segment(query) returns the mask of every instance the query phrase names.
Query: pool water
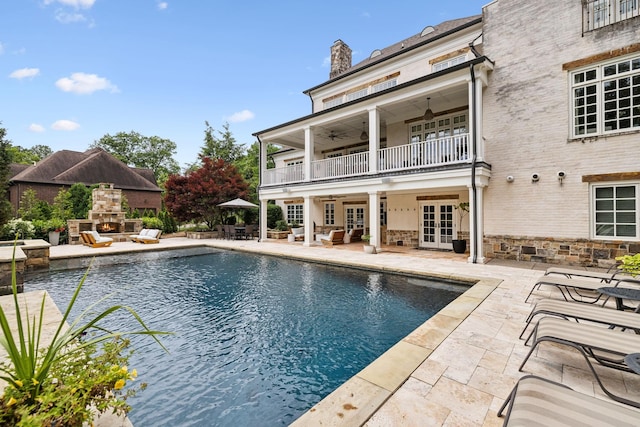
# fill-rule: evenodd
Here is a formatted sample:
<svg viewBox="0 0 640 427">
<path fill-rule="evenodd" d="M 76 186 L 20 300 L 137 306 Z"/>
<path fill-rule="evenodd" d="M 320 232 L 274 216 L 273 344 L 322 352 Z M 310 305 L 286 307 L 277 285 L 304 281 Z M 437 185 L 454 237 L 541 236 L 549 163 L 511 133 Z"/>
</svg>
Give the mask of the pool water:
<svg viewBox="0 0 640 427">
<path fill-rule="evenodd" d="M 180 426 L 267 426 L 288 425 L 460 294 L 465 288 L 459 285 L 242 253 L 213 250 L 204 256 L 170 256 L 166 253 L 157 253 L 148 259 L 138 253 L 125 264 L 93 266 L 75 308 L 74 317 L 89 304 L 114 291 L 122 291 L 107 306 L 123 303 L 134 308 L 151 329 L 171 331 L 176 335 L 161 338 L 169 354 L 148 337 L 132 338 L 136 352 L 130 360 L 130 368 L 137 368 L 139 381 L 148 383 L 148 388 L 129 401 L 133 407 L 129 417 L 136 427 L 163 425 Z M 46 288 L 63 311 L 85 270 L 65 270 L 27 277 L 25 291 Z M 109 321 L 108 326 L 118 330 L 130 330 L 136 326 L 124 312 Z"/>
</svg>

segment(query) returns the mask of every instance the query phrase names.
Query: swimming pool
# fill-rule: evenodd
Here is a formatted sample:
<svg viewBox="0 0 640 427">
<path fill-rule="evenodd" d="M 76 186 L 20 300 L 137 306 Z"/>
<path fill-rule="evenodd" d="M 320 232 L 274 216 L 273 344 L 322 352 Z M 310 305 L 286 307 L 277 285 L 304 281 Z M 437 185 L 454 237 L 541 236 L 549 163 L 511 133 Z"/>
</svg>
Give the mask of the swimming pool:
<svg viewBox="0 0 640 427">
<path fill-rule="evenodd" d="M 290 423 L 459 295 L 466 287 L 453 284 L 234 252 L 211 250 L 207 254 L 195 256 L 176 256 L 177 252 L 137 254 L 128 263 L 113 265 L 105 258 L 97 258 L 107 265 L 94 265 L 76 306 L 77 312 L 103 295 L 123 288 L 119 301 L 132 306 L 152 329 L 174 331 L 175 335 L 162 339 L 171 354 L 166 354 L 151 339 L 132 338 L 136 351 L 129 364 L 139 372 L 139 380 L 148 383 L 148 388 L 130 401 L 133 407 L 130 417 L 135 426 L 162 425 L 191 426 L 286 425 Z M 24 290 L 47 289 L 60 308 L 64 308 L 85 270 L 65 270 L 27 277 Z M 129 318 L 123 315 L 112 319 L 109 327 L 126 330 Z"/>
</svg>

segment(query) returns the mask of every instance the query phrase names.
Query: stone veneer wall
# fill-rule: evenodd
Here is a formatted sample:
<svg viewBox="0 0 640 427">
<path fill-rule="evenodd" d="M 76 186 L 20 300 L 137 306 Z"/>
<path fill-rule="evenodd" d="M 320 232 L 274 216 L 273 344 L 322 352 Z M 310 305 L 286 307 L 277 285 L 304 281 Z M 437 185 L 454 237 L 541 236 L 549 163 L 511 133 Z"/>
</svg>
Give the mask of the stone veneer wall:
<svg viewBox="0 0 640 427">
<path fill-rule="evenodd" d="M 385 241 L 387 245 L 395 246 L 398 245 L 398 242 L 402 242 L 401 246 L 412 247 L 419 247 L 419 238 L 417 230 L 397 230 L 387 229 L 386 233 L 386 237 Z"/>
<path fill-rule="evenodd" d="M 503 259 L 579 266 L 608 268 L 616 264 L 615 257 L 640 252 L 640 242 L 606 241 L 596 241 L 585 239 L 562 239 L 535 237 L 502 236 L 484 236 L 485 256 L 489 258 Z"/>
</svg>

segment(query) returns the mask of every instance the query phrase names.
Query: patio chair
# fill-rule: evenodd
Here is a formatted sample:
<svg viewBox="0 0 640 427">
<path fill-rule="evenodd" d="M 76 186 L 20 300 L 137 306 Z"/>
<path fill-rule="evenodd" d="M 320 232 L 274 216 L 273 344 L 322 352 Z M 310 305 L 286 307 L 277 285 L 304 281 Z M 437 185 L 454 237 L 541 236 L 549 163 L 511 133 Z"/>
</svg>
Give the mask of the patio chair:
<svg viewBox="0 0 640 427">
<path fill-rule="evenodd" d="M 85 231 L 80 233 L 83 240 L 83 244 L 94 248 L 101 247 L 106 247 L 110 246 L 113 242 L 112 238 L 105 237 L 101 237 L 96 231 Z"/>
<path fill-rule="evenodd" d="M 304 241 L 304 235 L 305 235 L 304 231 L 304 227 L 293 227 L 295 228 L 291 228 L 291 233 L 292 233 L 294 237 L 294 241 Z"/>
<path fill-rule="evenodd" d="M 222 239 L 226 236 L 225 235 L 224 229 L 222 224 L 217 224 L 216 228 L 217 232 L 217 237 L 218 239 Z"/>
<path fill-rule="evenodd" d="M 640 411 L 630 406 L 625 406 L 577 392 L 561 384 L 534 375 L 526 375 L 520 379 L 498 412 L 498 416 L 502 418 L 504 410 L 508 405 L 508 409 L 503 426 L 529 426 L 533 425 L 550 427 L 571 425 L 612 427 L 637 426 L 640 418 Z"/>
<path fill-rule="evenodd" d="M 155 243 L 159 243 L 160 235 L 162 234 L 162 230 L 156 229 L 149 229 L 146 235 L 139 236 L 136 240 L 138 243 L 149 244 Z"/>
<path fill-rule="evenodd" d="M 349 238 L 350 242 L 357 242 L 362 241 L 362 236 L 364 233 L 364 229 L 358 228 L 354 228 L 349 231 Z"/>
<path fill-rule="evenodd" d="M 137 242 L 137 239 L 143 236 L 149 235 L 148 234 L 150 230 L 150 229 L 143 228 L 137 235 L 133 235 L 129 236 L 132 242 Z"/>
<path fill-rule="evenodd" d="M 527 302 L 534 291 L 539 290 L 542 285 L 555 287 L 559 290 L 566 301 L 570 299 L 580 302 L 589 303 L 596 303 L 602 298 L 602 294 L 598 293 L 597 289 L 603 287 L 603 283 L 598 280 L 590 280 L 572 279 L 564 277 L 557 277 L 550 275 L 545 275 L 537 279 L 537 280 L 525 300 Z"/>
<path fill-rule="evenodd" d="M 245 226 L 245 239 L 253 239 L 254 237 L 254 225 L 250 225 L 252 224 Z"/>
<path fill-rule="evenodd" d="M 617 269 L 611 272 L 600 272 L 596 271 L 580 270 L 557 267 L 550 267 L 545 271 L 545 275 L 554 274 L 562 275 L 567 278 L 580 277 L 588 278 L 597 279 L 604 283 L 610 283 L 614 278 L 618 272 Z"/>
<path fill-rule="evenodd" d="M 322 238 L 321 243 L 326 246 L 332 246 L 345 243 L 344 242 L 344 238 L 345 232 L 344 230 L 331 230 L 329 234 L 326 239 Z"/>
<path fill-rule="evenodd" d="M 617 327 L 625 329 L 632 329 L 640 334 L 640 314 L 603 307 L 574 302 L 549 299 L 543 299 L 536 303 L 526 320 L 526 324 L 520 335 L 521 340 L 530 324 L 540 315 L 555 316 L 566 320 L 583 321 L 598 323 L 612 327 Z M 528 343 L 533 333 L 533 330 L 526 339 L 526 343 Z"/>
<path fill-rule="evenodd" d="M 590 358 L 604 366 L 626 371 L 633 372 L 626 364 L 624 359 L 626 355 L 633 353 L 640 353 L 640 335 L 632 333 L 619 331 L 588 324 L 571 322 L 553 317 L 546 317 L 539 320 L 532 336 L 533 341 L 531 349 L 520 366 L 520 372 L 538 345 L 543 342 L 548 341 L 561 345 L 569 346 L 579 351 L 583 356 L 596 381 L 606 395 L 617 401 L 640 408 L 640 402 L 633 401 L 613 394 L 605 387 L 591 362 Z"/>
</svg>

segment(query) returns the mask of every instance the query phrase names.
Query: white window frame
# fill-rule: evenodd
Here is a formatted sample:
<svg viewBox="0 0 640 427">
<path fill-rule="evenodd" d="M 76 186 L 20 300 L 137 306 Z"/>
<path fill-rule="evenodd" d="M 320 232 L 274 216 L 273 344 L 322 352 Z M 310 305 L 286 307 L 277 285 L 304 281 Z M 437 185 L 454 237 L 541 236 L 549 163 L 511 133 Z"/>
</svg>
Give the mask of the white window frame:
<svg viewBox="0 0 640 427">
<path fill-rule="evenodd" d="M 624 181 L 622 182 L 614 182 L 591 184 L 590 189 L 590 222 L 591 238 L 595 240 L 611 240 L 636 241 L 640 239 L 640 181 Z M 635 194 L 635 198 L 623 197 L 619 197 L 616 190 L 625 187 L 634 187 Z M 597 200 L 598 189 L 613 188 L 613 196 L 609 199 L 612 203 L 610 206 L 607 202 L 608 198 L 602 197 Z M 626 225 L 631 224 L 635 227 L 635 235 L 619 235 L 618 231 L 618 227 Z M 614 228 L 613 234 L 609 235 L 604 234 L 599 230 L 608 225 Z M 608 218 L 608 214 L 613 215 L 613 219 Z"/>
<path fill-rule="evenodd" d="M 456 65 L 466 62 L 466 54 L 461 55 L 457 56 L 441 61 L 437 62 L 432 65 L 432 71 L 435 72 L 441 71 L 445 69 L 450 68 Z"/>
<path fill-rule="evenodd" d="M 304 204 L 287 204 L 287 220 L 288 224 L 292 224 L 296 223 L 303 226 L 304 216 Z"/>
<path fill-rule="evenodd" d="M 640 90 L 640 55 L 636 54 L 617 58 L 604 62 L 575 70 L 569 74 L 570 94 L 570 109 L 571 138 L 582 138 L 594 136 L 615 134 L 631 131 L 640 131 L 640 94 L 633 94 Z"/>
<path fill-rule="evenodd" d="M 346 98 L 347 102 L 355 100 L 364 97 L 368 95 L 368 86 L 367 88 L 361 89 L 357 91 L 347 94 Z"/>
<path fill-rule="evenodd" d="M 337 106 L 342 105 L 344 102 L 344 98 L 342 97 L 338 97 L 331 100 L 324 102 L 324 109 L 328 109 Z"/>
<path fill-rule="evenodd" d="M 335 202 L 325 202 L 324 205 L 324 225 L 326 226 L 330 226 L 335 225 Z"/>
<path fill-rule="evenodd" d="M 395 79 L 390 79 L 372 86 L 372 93 L 376 93 L 396 86 L 397 84 L 397 79 L 393 78 Z"/>
</svg>

